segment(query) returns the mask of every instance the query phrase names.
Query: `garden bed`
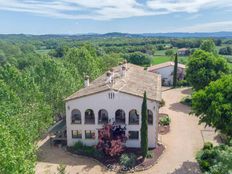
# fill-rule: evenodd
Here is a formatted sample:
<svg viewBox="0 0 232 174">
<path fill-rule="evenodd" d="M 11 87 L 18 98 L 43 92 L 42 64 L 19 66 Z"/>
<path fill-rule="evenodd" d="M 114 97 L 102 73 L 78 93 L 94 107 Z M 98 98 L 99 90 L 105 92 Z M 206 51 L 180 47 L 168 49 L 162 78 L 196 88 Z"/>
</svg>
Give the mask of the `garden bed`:
<svg viewBox="0 0 232 174">
<path fill-rule="evenodd" d="M 140 149 L 136 148 L 126 148 L 125 152 L 122 154 L 131 155 L 129 154 L 134 154 L 136 158 L 135 162 L 135 166 L 131 168 L 127 168 L 121 165 L 120 162 L 120 156 L 113 157 L 109 156 L 93 155 L 97 153 L 98 153 L 96 149 L 95 153 L 94 151 L 92 155 L 78 152 L 75 148 L 71 147 L 67 147 L 67 151 L 71 152 L 73 154 L 81 155 L 91 157 L 97 160 L 103 164 L 108 170 L 110 170 L 118 172 L 123 171 L 127 171 L 129 172 L 146 170 L 152 167 L 157 162 L 159 158 L 162 154 L 164 152 L 165 148 L 162 144 L 158 144 L 156 148 L 153 149 L 149 149 L 150 157 L 143 160 Z"/>
</svg>

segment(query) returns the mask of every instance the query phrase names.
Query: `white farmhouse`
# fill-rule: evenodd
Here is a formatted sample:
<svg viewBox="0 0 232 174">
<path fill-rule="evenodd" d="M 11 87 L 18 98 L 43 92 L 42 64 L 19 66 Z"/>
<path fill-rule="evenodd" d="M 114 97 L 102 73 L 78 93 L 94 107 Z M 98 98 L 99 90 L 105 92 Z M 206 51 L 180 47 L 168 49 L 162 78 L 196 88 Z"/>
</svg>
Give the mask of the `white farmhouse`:
<svg viewBox="0 0 232 174">
<path fill-rule="evenodd" d="M 160 74 L 162 79 L 162 85 L 167 86 L 171 86 L 173 83 L 173 78 L 174 66 L 174 62 L 168 61 L 170 62 L 167 62 L 155 65 L 148 68 L 148 71 L 151 72 L 158 74 Z M 177 79 L 179 80 L 183 80 L 185 76 L 185 72 L 186 66 L 183 64 L 178 63 L 177 75 Z"/>
<path fill-rule="evenodd" d="M 144 91 L 147 91 L 148 123 L 148 144 L 151 148 L 156 147 L 158 132 L 158 118 L 159 104 L 161 100 L 161 79 L 160 75 L 155 74 L 145 71 L 143 67 L 138 66 L 131 64 L 125 64 L 114 68 L 109 71 L 90 83 L 88 79 L 85 80 L 85 87 L 67 98 L 66 101 L 66 113 L 67 135 L 67 143 L 69 147 L 80 141 L 87 145 L 96 145 L 98 142 L 98 129 L 102 128 L 103 124 L 109 122 L 124 126 L 126 125 L 126 133 L 129 137 L 126 143 L 126 147 L 140 147 L 141 110 Z"/>
</svg>

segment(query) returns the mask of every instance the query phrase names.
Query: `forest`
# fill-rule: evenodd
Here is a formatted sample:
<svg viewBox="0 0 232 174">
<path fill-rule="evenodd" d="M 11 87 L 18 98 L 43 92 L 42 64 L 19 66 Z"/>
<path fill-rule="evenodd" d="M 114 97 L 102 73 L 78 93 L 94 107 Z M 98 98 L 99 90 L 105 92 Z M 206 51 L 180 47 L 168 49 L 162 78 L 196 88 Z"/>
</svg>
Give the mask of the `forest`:
<svg viewBox="0 0 232 174">
<path fill-rule="evenodd" d="M 93 80 L 104 72 L 125 59 L 130 62 L 144 67 L 163 62 L 173 60 L 173 54 L 180 48 L 189 48 L 192 53 L 201 45 L 203 38 L 162 38 L 146 37 L 142 38 L 120 37 L 74 37 L 58 36 L 54 37 L 48 36 L 6 35 L 0 35 L 0 167 L 0 173 L 27 174 L 34 173 L 34 168 L 36 160 L 36 142 L 58 118 L 64 116 L 64 98 L 83 87 L 84 75 L 89 75 L 91 80 Z M 231 65 L 232 61 L 232 40 L 222 38 L 218 38 L 214 40 L 217 50 Z M 178 58 L 184 64 L 188 62 L 188 56 Z"/>
</svg>

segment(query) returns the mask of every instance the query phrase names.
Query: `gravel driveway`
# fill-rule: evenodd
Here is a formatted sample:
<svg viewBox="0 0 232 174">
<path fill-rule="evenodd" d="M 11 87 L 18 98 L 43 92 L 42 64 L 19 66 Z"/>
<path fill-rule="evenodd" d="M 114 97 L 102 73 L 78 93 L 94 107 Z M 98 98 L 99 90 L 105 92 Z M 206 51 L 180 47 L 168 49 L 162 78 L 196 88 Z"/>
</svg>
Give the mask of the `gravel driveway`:
<svg viewBox="0 0 232 174">
<path fill-rule="evenodd" d="M 164 153 L 161 157 L 157 164 L 150 169 L 146 171 L 138 173 L 155 174 L 200 174 L 199 169 L 195 159 L 196 152 L 202 147 L 204 141 L 211 141 L 217 143 L 215 139 L 216 135 L 212 129 L 207 128 L 205 129 L 203 125 L 198 125 L 198 119 L 193 116 L 189 116 L 190 108 L 186 106 L 179 103 L 182 97 L 190 93 L 190 89 L 186 88 L 179 88 L 175 89 L 167 89 L 163 91 L 162 96 L 166 103 L 166 105 L 160 109 L 160 113 L 166 113 L 170 115 L 172 121 L 171 124 L 171 130 L 168 134 L 164 135 L 159 135 L 159 140 L 167 147 Z M 91 159 L 83 157 L 75 157 L 68 154 L 58 148 L 50 147 L 48 143 L 43 144 L 46 140 L 44 142 L 40 142 L 41 145 L 38 162 L 36 166 L 36 174 L 52 174 L 56 173 L 56 169 L 58 164 L 62 163 L 67 165 L 67 171 L 69 174 L 86 173 L 92 173 L 96 174 L 101 173 L 112 173 L 106 171 L 99 163 Z"/>
</svg>

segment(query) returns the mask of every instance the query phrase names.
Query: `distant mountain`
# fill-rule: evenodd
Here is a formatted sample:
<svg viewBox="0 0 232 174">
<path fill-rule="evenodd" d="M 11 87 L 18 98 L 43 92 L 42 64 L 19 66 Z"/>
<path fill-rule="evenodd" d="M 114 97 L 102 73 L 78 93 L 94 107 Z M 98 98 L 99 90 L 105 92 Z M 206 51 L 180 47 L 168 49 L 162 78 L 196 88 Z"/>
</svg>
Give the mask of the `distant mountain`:
<svg viewBox="0 0 232 174">
<path fill-rule="evenodd" d="M 60 38 L 71 39 L 80 40 L 96 38 L 118 38 L 122 37 L 133 38 L 144 38 L 148 37 L 165 38 L 210 38 L 208 37 L 215 38 L 232 38 L 232 32 L 200 32 L 192 33 L 182 32 L 162 33 L 149 33 L 135 34 L 125 33 L 115 32 L 111 32 L 113 33 L 97 34 L 99 33 L 78 34 L 73 35 L 63 34 L 50 34 L 40 35 L 20 34 L 0 34 L 0 39 L 11 38 L 17 38 L 21 37 L 28 38 L 36 38 L 43 39 Z"/>
<path fill-rule="evenodd" d="M 198 32 L 192 33 L 178 32 L 174 32 L 172 33 L 146 33 L 142 34 L 143 36 L 150 37 L 165 37 L 182 38 L 203 38 L 207 37 L 222 38 L 232 38 L 232 32 Z"/>
</svg>

